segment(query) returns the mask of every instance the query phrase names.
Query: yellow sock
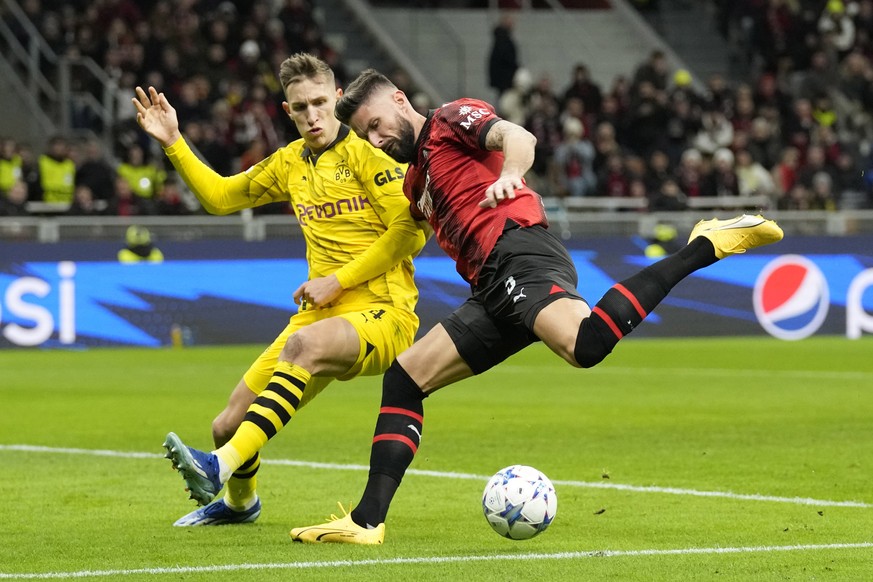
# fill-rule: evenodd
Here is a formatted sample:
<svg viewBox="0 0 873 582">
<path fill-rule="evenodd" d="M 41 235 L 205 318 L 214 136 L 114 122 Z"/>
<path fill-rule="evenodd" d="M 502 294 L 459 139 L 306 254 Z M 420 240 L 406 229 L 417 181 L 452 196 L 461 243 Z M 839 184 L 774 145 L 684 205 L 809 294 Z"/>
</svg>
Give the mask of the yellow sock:
<svg viewBox="0 0 873 582">
<path fill-rule="evenodd" d="M 221 480 L 226 482 L 245 460 L 252 458 L 266 443 L 271 438 L 289 422 L 298 407 L 306 385 L 311 378 L 311 374 L 301 367 L 285 362 L 278 362 L 270 382 L 250 406 L 240 426 L 229 441 L 214 452 L 223 462 Z"/>
<path fill-rule="evenodd" d="M 257 499 L 256 489 L 257 481 L 257 474 L 260 464 L 260 456 L 256 453 L 254 457 L 250 459 L 239 468 L 230 478 L 227 482 L 224 499 L 226 504 L 232 509 L 239 511 L 244 511 L 252 507 L 255 503 Z"/>
</svg>

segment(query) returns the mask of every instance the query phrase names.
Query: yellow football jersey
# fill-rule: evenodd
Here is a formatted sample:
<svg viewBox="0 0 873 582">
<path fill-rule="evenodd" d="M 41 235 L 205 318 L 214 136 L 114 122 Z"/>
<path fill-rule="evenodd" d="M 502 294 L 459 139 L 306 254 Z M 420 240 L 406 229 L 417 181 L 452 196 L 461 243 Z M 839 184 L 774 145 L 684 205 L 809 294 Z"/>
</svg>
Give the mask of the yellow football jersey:
<svg viewBox="0 0 873 582">
<path fill-rule="evenodd" d="M 293 142 L 241 174 L 223 178 L 198 160 L 182 138 L 164 150 L 180 174 L 208 211 L 215 214 L 224 214 L 277 201 L 288 201 L 294 209 L 306 241 L 310 279 L 335 274 L 345 291 L 334 304 L 355 305 L 385 303 L 412 312 L 419 297 L 413 279 L 412 258 L 425 243 L 425 233 L 409 214 L 409 202 L 401 190 L 405 167 L 342 126 L 339 137 L 318 156 L 311 153 L 302 139 Z"/>
</svg>

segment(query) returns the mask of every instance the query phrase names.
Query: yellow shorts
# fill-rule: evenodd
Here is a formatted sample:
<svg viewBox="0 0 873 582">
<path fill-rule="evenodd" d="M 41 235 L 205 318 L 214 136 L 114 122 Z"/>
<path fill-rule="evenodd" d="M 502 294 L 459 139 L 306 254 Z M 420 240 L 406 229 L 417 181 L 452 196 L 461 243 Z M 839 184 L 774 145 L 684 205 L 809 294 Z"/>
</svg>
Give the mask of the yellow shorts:
<svg viewBox="0 0 873 582">
<path fill-rule="evenodd" d="M 269 347 L 261 354 L 244 375 L 245 384 L 256 394 L 260 394 L 269 383 L 281 352 L 289 336 L 305 326 L 332 317 L 341 317 L 349 321 L 356 330 L 360 341 L 360 350 L 357 360 L 347 373 L 337 377 L 316 376 L 312 378 L 307 386 L 298 409 L 306 404 L 335 379 L 343 381 L 359 376 L 376 375 L 382 374 L 400 353 L 412 344 L 419 325 L 418 317 L 412 313 L 384 305 L 363 307 L 359 306 L 339 306 L 331 308 L 301 311 L 291 317 L 289 323 Z"/>
</svg>

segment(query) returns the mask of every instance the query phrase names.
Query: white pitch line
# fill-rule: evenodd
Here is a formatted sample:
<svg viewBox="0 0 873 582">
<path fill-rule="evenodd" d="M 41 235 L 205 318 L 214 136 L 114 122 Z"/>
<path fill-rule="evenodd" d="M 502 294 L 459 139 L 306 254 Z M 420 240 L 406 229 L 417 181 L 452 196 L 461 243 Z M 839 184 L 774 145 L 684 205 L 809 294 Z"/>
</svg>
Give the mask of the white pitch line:
<svg viewBox="0 0 873 582">
<path fill-rule="evenodd" d="M 196 566 L 185 566 L 105 570 L 89 570 L 66 572 L 24 573 L 0 573 L 0 579 L 57 579 L 125 576 L 142 574 L 151 575 L 226 572 L 250 570 L 298 570 L 353 567 L 481 562 L 544 560 L 562 560 L 627 557 L 687 555 L 729 554 L 832 550 L 861 549 L 873 548 L 873 542 L 810 545 L 762 546 L 628 550 L 601 550 L 572 552 L 508 554 L 461 556 L 418 557 L 307 562 L 261 563 Z"/>
<path fill-rule="evenodd" d="M 679 495 L 751 501 L 771 502 L 824 507 L 838 507 L 871 508 L 873 504 L 859 501 L 840 501 L 798 497 L 771 496 L 758 494 L 745 494 L 722 491 L 708 491 L 670 487 L 633 485 L 609 482 L 594 482 L 567 480 L 552 480 L 553 484 L 571 487 Z M 75 448 L 60 448 L 21 444 L 0 445 L 0 451 L 11 451 L 64 454 L 76 454 L 125 458 L 149 458 L 162 459 L 163 455 L 155 453 L 115 451 L 111 450 Z M 328 463 L 283 459 L 265 459 L 261 462 L 265 464 L 332 470 L 353 471 L 368 471 L 369 467 L 365 465 Z M 409 469 L 406 474 L 429 477 L 487 482 L 491 476 L 464 473 Z"/>
</svg>

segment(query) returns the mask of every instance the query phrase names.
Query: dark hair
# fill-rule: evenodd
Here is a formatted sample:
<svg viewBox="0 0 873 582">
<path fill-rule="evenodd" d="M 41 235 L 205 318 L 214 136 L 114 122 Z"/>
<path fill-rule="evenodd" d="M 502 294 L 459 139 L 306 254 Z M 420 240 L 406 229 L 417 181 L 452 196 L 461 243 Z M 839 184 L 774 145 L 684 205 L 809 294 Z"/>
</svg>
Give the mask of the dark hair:
<svg viewBox="0 0 873 582">
<path fill-rule="evenodd" d="M 351 82 L 338 101 L 335 110 L 335 116 L 343 123 L 348 124 L 351 117 L 377 90 L 385 87 L 397 90 L 396 86 L 384 75 L 373 69 L 366 69 L 358 75 L 356 79 Z"/>
<path fill-rule="evenodd" d="M 289 84 L 300 81 L 304 79 L 313 79 L 322 78 L 326 81 L 334 82 L 334 74 L 331 68 L 322 60 L 312 55 L 305 53 L 297 53 L 281 62 L 279 76 L 283 90 L 285 90 Z"/>
</svg>

